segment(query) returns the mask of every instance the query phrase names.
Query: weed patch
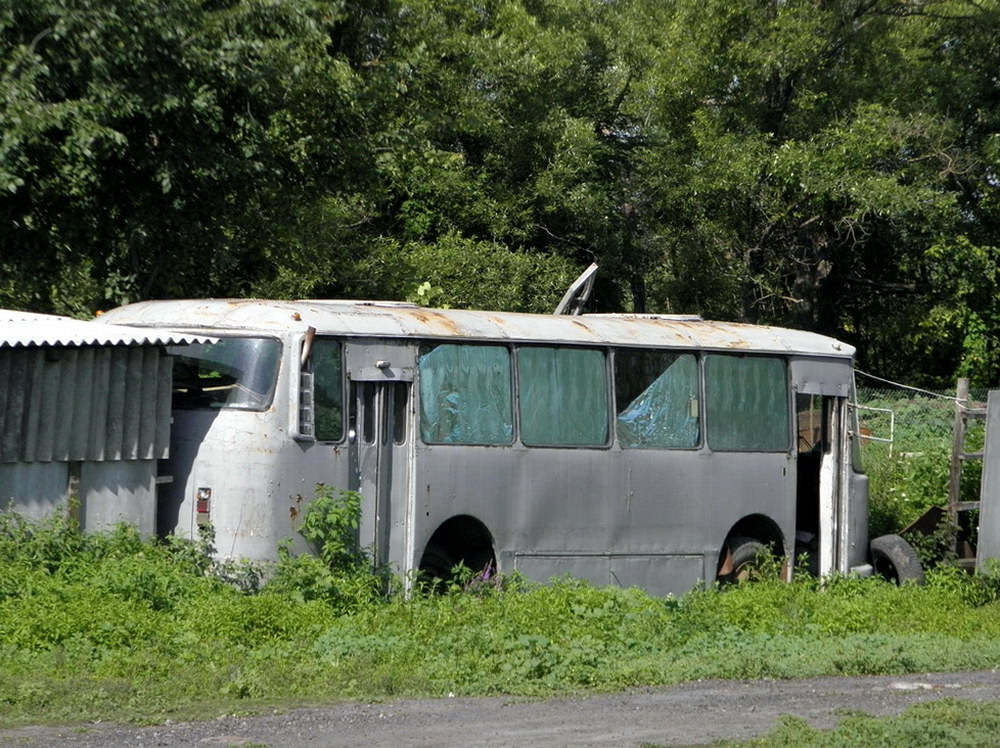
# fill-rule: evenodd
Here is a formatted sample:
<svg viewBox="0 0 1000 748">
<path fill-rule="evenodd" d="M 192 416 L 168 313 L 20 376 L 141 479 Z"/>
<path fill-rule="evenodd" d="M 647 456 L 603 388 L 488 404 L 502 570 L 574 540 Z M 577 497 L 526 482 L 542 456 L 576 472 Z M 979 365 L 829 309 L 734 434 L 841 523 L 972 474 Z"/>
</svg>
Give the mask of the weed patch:
<svg viewBox="0 0 1000 748">
<path fill-rule="evenodd" d="M 898 717 L 878 718 L 861 713 L 848 714 L 835 729 L 828 731 L 813 728 L 803 718 L 786 716 L 780 726 L 763 737 L 748 741 L 729 741 L 719 744 L 733 748 L 737 746 L 775 747 L 792 746 L 815 746 L 852 748 L 859 745 L 903 745 L 915 748 L 938 748 L 942 746 L 975 746 L 996 745 L 996 737 L 1000 732 L 1000 703 L 975 703 L 949 699 L 913 705 Z"/>
<path fill-rule="evenodd" d="M 57 521 L 33 524 L 7 518 L 0 527 L 0 724 L 67 720 L 130 720 L 142 723 L 259 709 L 276 702 L 290 704 L 352 698 L 497 694 L 540 695 L 673 683 L 696 678 L 792 678 L 826 674 L 879 674 L 995 667 L 1000 661 L 1000 582 L 996 576 L 968 577 L 945 568 L 930 571 L 926 587 L 896 587 L 876 579 L 835 578 L 822 581 L 801 574 L 790 584 L 768 579 L 724 588 L 704 587 L 679 598 L 656 599 L 637 589 L 602 588 L 566 578 L 542 586 L 500 576 L 457 576 L 445 593 L 407 598 L 350 547 L 328 547 L 327 557 L 284 555 L 274 568 L 238 574 L 211 559 L 211 540 L 151 542 L 127 528 L 85 537 Z M 352 513 L 321 505 L 319 510 L 336 528 L 351 522 Z"/>
</svg>

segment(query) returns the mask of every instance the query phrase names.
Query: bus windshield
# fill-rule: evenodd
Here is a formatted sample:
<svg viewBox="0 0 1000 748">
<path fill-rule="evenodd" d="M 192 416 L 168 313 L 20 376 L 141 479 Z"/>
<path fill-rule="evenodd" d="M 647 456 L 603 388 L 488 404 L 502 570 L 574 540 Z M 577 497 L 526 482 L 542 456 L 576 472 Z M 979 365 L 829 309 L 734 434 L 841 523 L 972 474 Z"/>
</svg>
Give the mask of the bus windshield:
<svg viewBox="0 0 1000 748">
<path fill-rule="evenodd" d="M 269 406 L 274 392 L 280 355 L 280 343 L 273 338 L 243 337 L 222 338 L 217 343 L 167 347 L 173 358 L 173 409 L 227 409 L 264 410 Z"/>
</svg>

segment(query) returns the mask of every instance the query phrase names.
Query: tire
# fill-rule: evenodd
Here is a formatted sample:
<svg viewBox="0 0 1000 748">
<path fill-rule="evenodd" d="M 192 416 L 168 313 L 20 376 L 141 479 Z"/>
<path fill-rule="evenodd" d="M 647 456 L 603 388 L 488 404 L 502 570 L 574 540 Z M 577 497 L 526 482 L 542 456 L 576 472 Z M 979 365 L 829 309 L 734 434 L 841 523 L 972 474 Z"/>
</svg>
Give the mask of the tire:
<svg viewBox="0 0 1000 748">
<path fill-rule="evenodd" d="M 718 575 L 718 581 L 723 584 L 737 584 L 743 582 L 751 581 L 756 575 L 758 559 L 762 554 L 771 555 L 766 545 L 756 540 L 741 536 L 733 536 L 726 541 L 726 549 L 731 559 L 732 569 L 727 573 Z"/>
<path fill-rule="evenodd" d="M 870 544 L 871 563 L 876 574 L 891 582 L 900 585 L 908 583 L 922 585 L 924 581 L 924 573 L 920 560 L 912 546 L 900 536 L 895 534 L 890 534 L 875 538 Z"/>
</svg>

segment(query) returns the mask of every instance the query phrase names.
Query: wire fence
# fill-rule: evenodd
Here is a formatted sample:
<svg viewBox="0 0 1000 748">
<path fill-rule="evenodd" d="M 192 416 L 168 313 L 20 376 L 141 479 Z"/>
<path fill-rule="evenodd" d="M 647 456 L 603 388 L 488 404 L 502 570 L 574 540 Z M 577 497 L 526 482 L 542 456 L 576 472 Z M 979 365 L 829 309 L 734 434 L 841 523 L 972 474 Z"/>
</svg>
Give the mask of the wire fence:
<svg viewBox="0 0 1000 748">
<path fill-rule="evenodd" d="M 903 531 L 932 507 L 945 507 L 949 504 L 956 414 L 956 392 L 944 390 L 932 391 L 900 385 L 857 371 L 857 411 L 863 466 L 869 478 L 869 510 L 870 530 L 876 535 Z M 974 501 L 979 498 L 982 464 L 979 460 L 961 461 L 957 498 L 962 501 Z M 985 440 L 985 419 L 967 419 L 963 452 L 981 451 Z M 987 389 L 972 389 L 964 406 L 968 408 L 984 408 L 988 393 Z M 953 539 L 938 547 L 942 537 L 951 537 L 949 529 L 944 535 L 928 543 L 934 554 L 953 553 Z"/>
<path fill-rule="evenodd" d="M 890 453 L 899 456 L 923 452 L 932 447 L 950 446 L 954 432 L 956 391 L 933 391 L 897 385 L 858 371 L 857 385 L 858 425 L 867 446 L 883 445 Z M 988 389 L 970 389 L 966 408 L 985 407 Z M 972 442 L 979 441 L 974 424 L 967 438 Z"/>
</svg>

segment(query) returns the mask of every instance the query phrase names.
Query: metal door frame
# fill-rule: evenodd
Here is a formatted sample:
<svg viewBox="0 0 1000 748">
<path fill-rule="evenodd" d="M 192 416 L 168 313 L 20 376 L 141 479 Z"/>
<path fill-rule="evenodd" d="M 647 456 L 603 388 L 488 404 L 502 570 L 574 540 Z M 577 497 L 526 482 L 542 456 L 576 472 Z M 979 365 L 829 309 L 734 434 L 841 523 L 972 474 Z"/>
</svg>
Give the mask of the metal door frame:
<svg viewBox="0 0 1000 748">
<path fill-rule="evenodd" d="M 345 346 L 347 379 L 349 384 L 348 409 L 350 459 L 358 491 L 363 498 L 359 530 L 360 544 L 370 551 L 373 565 L 380 568 L 395 562 L 403 574 L 407 573 L 412 531 L 413 502 L 411 473 L 413 432 L 412 423 L 412 381 L 416 347 L 413 343 L 374 340 L 370 341 L 346 341 Z M 395 534 L 397 547 L 392 547 Z"/>
</svg>

